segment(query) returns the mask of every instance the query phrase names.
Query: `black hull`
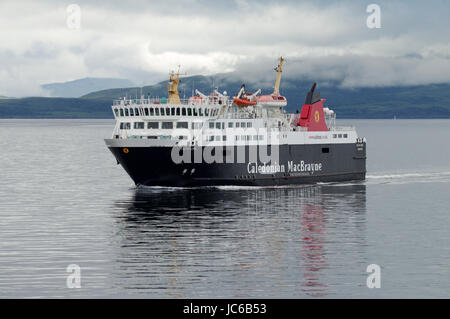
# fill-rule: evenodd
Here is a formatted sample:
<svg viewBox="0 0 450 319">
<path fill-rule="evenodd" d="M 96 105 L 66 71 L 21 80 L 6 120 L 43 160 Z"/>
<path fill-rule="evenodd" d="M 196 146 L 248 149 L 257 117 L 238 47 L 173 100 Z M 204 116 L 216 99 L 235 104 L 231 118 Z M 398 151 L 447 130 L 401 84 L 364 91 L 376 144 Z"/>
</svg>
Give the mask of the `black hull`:
<svg viewBox="0 0 450 319">
<path fill-rule="evenodd" d="M 125 152 L 123 147 L 108 147 L 122 166 L 137 185 L 154 186 L 166 186 L 185 187 L 230 185 L 243 186 L 273 186 L 295 184 L 311 184 L 321 182 L 338 182 L 356 180 L 364 180 L 366 172 L 366 143 L 350 144 L 320 144 L 298 145 L 280 145 L 279 150 L 279 163 L 278 168 L 282 168 L 269 173 L 259 173 L 257 167 L 263 163 L 234 163 L 183 163 L 177 164 L 172 161 L 171 153 L 172 147 L 126 147 Z M 317 163 L 316 170 L 293 170 L 291 163 L 297 164 L 304 163 Z M 249 150 L 247 145 L 245 152 L 247 160 Z M 239 151 L 234 147 L 235 155 Z M 257 171 L 252 171 L 255 166 Z"/>
</svg>

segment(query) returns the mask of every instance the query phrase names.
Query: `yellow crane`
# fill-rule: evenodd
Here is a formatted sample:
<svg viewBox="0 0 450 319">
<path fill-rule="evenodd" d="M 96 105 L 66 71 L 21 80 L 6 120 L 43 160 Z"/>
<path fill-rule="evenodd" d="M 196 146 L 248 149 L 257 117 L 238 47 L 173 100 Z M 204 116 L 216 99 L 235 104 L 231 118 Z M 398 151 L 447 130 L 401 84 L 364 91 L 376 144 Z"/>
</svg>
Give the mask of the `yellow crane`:
<svg viewBox="0 0 450 319">
<path fill-rule="evenodd" d="M 181 104 L 181 103 L 178 90 L 179 80 L 179 76 L 181 75 L 185 75 L 187 74 L 182 74 L 178 71 L 180 71 L 180 66 L 176 74 L 173 70 L 169 75 L 170 75 L 168 87 L 168 104 Z"/>
<path fill-rule="evenodd" d="M 274 88 L 273 95 L 277 95 L 276 96 L 280 95 L 279 90 L 281 78 L 282 72 L 283 63 L 286 60 L 281 57 L 280 56 L 280 61 L 277 67 L 274 68 L 274 69 L 277 73 L 277 75 Z"/>
</svg>

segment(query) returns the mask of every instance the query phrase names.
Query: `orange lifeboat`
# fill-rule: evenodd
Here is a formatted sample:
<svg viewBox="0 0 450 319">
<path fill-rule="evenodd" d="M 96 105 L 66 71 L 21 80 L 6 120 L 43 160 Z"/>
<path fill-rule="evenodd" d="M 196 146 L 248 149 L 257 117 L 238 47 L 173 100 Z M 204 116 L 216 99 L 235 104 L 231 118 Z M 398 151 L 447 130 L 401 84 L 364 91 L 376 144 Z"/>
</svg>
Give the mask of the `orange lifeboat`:
<svg viewBox="0 0 450 319">
<path fill-rule="evenodd" d="M 236 105 L 243 107 L 244 106 L 251 106 L 256 104 L 258 102 L 254 101 L 250 101 L 248 98 L 244 97 L 245 98 L 234 98 L 233 101 Z"/>
<path fill-rule="evenodd" d="M 193 96 L 189 98 L 188 103 L 189 104 L 199 104 L 203 103 L 203 98 L 199 96 Z"/>
<path fill-rule="evenodd" d="M 287 105 L 287 100 L 284 96 L 271 94 L 273 95 L 264 95 L 257 97 L 256 98 L 259 103 L 263 106 L 270 107 L 283 107 Z"/>
</svg>

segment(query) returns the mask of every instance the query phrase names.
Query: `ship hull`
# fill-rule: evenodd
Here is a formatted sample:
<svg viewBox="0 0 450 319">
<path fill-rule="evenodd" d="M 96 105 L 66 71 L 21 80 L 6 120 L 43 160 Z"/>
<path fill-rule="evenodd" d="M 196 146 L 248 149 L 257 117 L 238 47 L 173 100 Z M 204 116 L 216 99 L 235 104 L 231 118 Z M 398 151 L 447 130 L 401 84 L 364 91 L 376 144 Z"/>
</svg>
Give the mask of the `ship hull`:
<svg viewBox="0 0 450 319">
<path fill-rule="evenodd" d="M 311 184 L 321 182 L 340 182 L 354 180 L 364 180 L 366 172 L 366 143 L 361 143 L 334 144 L 290 145 L 280 145 L 278 161 L 273 165 L 250 160 L 238 162 L 237 157 L 238 152 L 244 152 L 246 159 L 250 158 L 251 146 L 235 146 L 230 149 L 235 155 L 231 164 L 224 156 L 223 163 L 216 162 L 210 163 L 203 161 L 195 163 L 193 154 L 197 151 L 201 154 L 205 148 L 197 147 L 191 147 L 192 157 L 191 163 L 182 162 L 177 164 L 172 159 L 172 147 L 146 147 L 107 146 L 132 179 L 136 185 L 186 187 L 232 185 L 243 186 L 273 186 L 295 184 Z M 218 148 L 221 152 L 224 148 Z"/>
</svg>

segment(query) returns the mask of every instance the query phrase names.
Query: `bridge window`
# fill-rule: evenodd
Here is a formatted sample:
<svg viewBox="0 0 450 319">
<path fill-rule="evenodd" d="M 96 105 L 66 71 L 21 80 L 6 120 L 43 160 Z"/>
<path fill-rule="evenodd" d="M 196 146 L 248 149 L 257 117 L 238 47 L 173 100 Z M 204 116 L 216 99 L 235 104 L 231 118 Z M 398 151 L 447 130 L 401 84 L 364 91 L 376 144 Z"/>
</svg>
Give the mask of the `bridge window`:
<svg viewBox="0 0 450 319">
<path fill-rule="evenodd" d="M 154 110 L 152 106 L 150 109 L 150 115 L 153 116 L 154 114 Z"/>
<path fill-rule="evenodd" d="M 162 129 L 173 129 L 173 122 L 162 122 Z"/>
<path fill-rule="evenodd" d="M 120 109 L 120 116 L 123 117 L 124 115 L 124 111 L 121 107 Z"/>
<path fill-rule="evenodd" d="M 188 116 L 192 116 L 192 108 L 188 107 L 190 108 L 187 108 L 187 114 Z"/>
<path fill-rule="evenodd" d="M 170 108 L 166 108 L 165 111 L 166 111 L 165 114 L 166 116 L 170 116 Z"/>
<path fill-rule="evenodd" d="M 121 124 L 120 122 L 120 129 L 129 129 L 131 128 L 131 124 L 126 122 L 122 122 Z"/>
<path fill-rule="evenodd" d="M 134 116 L 134 112 L 133 108 L 131 108 L 129 109 L 130 113 L 130 116 Z"/>
<path fill-rule="evenodd" d="M 158 129 L 159 127 L 159 122 L 148 122 L 147 124 L 147 128 L 150 129 Z"/>
<path fill-rule="evenodd" d="M 129 112 L 128 108 L 125 108 L 125 116 L 129 116 Z"/>
<path fill-rule="evenodd" d="M 138 108 L 135 108 L 135 116 L 139 116 L 140 114 Z"/>
<path fill-rule="evenodd" d="M 172 107 L 171 110 L 171 115 L 174 116 L 175 116 L 175 107 Z"/>
<path fill-rule="evenodd" d="M 176 115 L 179 116 L 180 116 L 180 108 L 178 108 L 180 107 L 176 108 Z"/>
<path fill-rule="evenodd" d="M 205 116 L 209 116 L 209 108 L 205 108 Z"/>
<path fill-rule="evenodd" d="M 114 112 L 116 117 L 120 116 L 119 115 L 118 109 L 116 108 L 114 108 Z"/>
<path fill-rule="evenodd" d="M 194 116 L 198 116 L 198 112 L 197 108 L 193 108 L 193 112 Z"/>
<path fill-rule="evenodd" d="M 186 116 L 186 108 L 184 107 L 183 106 L 181 110 L 182 112 L 182 116 Z"/>
<path fill-rule="evenodd" d="M 188 129 L 188 122 L 177 122 L 176 127 L 179 128 Z"/>
<path fill-rule="evenodd" d="M 145 116 L 149 116 L 149 108 L 147 107 L 144 108 Z M 153 114 L 153 108 L 151 108 L 152 112 L 152 116 Z"/>
<path fill-rule="evenodd" d="M 199 116 L 203 116 L 203 108 L 199 108 Z"/>
</svg>

